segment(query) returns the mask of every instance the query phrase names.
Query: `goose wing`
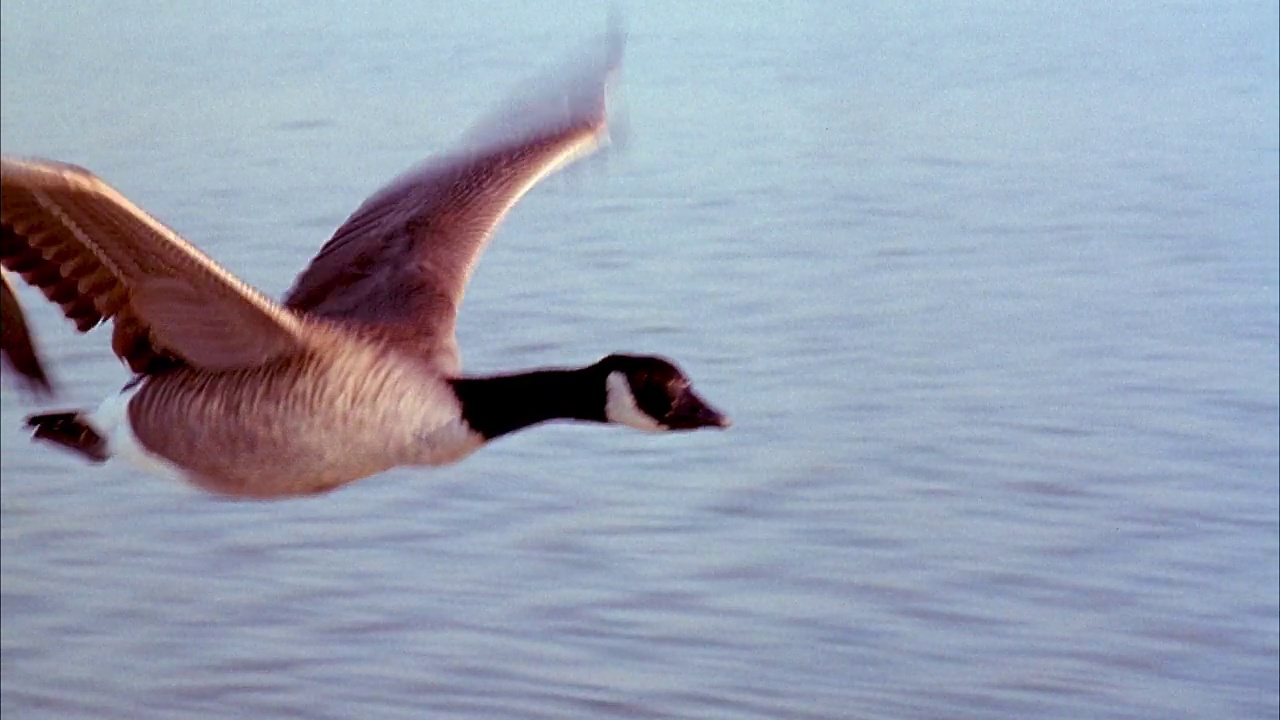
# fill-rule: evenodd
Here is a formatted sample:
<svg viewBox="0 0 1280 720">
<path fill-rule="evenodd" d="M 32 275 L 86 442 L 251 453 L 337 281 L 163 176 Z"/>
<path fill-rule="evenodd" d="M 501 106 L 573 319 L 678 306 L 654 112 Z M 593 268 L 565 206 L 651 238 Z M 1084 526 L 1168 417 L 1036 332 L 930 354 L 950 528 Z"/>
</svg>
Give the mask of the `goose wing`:
<svg viewBox="0 0 1280 720">
<path fill-rule="evenodd" d="M 606 139 L 606 89 L 621 56 L 622 33 L 610 33 L 603 57 L 586 70 L 579 70 L 568 84 L 561 77 L 548 92 L 540 92 L 520 102 L 481 127 L 466 151 L 419 166 L 369 198 L 335 233 L 286 294 L 285 305 L 294 310 L 340 320 L 425 357 L 445 372 L 457 372 L 459 364 L 454 333 L 456 315 L 473 270 L 492 233 L 510 208 L 542 178 L 597 149 Z"/>
<path fill-rule="evenodd" d="M 33 340 L 22 308 L 6 273 L 0 271 L 0 356 L 6 364 L 23 378 L 30 389 L 41 394 L 51 394 L 52 387 Z"/>
<path fill-rule="evenodd" d="M 173 231 L 150 216 L 90 172 L 77 166 L 43 160 L 3 157 L 0 193 L 0 264 L 38 288 L 84 333 L 107 319 L 114 320 L 113 351 L 136 372 L 147 372 L 176 361 L 211 370 L 249 367 L 303 348 L 305 338 L 302 320 L 229 273 Z M 18 356 L 17 344 L 11 347 L 6 339 L 5 352 Z"/>
</svg>

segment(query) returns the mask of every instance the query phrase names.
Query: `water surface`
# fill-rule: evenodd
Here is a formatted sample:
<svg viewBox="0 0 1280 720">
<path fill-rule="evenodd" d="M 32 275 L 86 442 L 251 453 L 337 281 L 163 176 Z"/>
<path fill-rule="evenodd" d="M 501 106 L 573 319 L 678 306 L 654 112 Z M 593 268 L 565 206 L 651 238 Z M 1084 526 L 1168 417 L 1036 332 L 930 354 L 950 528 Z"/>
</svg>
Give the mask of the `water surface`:
<svg viewBox="0 0 1280 720">
<path fill-rule="evenodd" d="M 467 368 L 476 372 L 589 362 L 612 350 L 668 353 L 736 420 L 731 432 L 656 438 L 618 430 L 555 425 L 511 437 L 448 469 L 394 471 L 317 499 L 262 504 L 225 502 L 118 467 L 94 468 L 25 440 L 20 419 L 38 407 L 6 383 L 0 407 L 2 710 L 19 718 L 309 717 L 1263 718 L 1280 714 L 1280 500 L 1278 26 L 1274 4 L 1136 4 L 1077 10 L 985 2 L 945 10 L 927 2 L 849 12 L 810 4 L 701 6 L 673 3 L 631 8 L 615 151 L 534 191 L 507 221 L 470 287 L 459 330 Z M 604 27 L 603 8 L 566 2 L 529 11 L 389 3 L 377 10 L 134 3 L 53 4 L 5 0 L 0 25 L 0 133 L 4 152 L 58 158 L 89 167 L 249 281 L 278 295 L 343 217 L 382 182 L 453 140 L 521 78 Z M 95 403 L 126 379 L 103 331 L 77 338 L 35 294 L 24 293 L 68 405 Z"/>
</svg>

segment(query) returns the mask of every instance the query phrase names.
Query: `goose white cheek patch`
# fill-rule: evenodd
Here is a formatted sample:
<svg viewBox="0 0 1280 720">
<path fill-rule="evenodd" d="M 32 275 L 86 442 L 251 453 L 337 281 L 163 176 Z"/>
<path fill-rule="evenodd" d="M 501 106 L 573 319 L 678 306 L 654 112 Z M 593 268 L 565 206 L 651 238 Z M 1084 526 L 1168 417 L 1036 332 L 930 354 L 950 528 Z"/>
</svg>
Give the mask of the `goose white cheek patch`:
<svg viewBox="0 0 1280 720">
<path fill-rule="evenodd" d="M 661 432 L 668 429 L 640 409 L 624 374 L 616 371 L 609 374 L 606 381 L 606 402 L 605 413 L 607 421 L 628 426 L 646 432 Z"/>
</svg>

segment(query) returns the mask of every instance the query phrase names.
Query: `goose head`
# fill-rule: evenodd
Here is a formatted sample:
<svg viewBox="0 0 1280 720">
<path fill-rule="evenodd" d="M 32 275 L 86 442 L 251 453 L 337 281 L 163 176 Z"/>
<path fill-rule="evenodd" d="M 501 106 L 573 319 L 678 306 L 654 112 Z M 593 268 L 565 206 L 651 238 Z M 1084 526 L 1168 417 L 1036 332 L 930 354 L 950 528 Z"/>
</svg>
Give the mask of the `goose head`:
<svg viewBox="0 0 1280 720">
<path fill-rule="evenodd" d="M 725 428 L 731 425 L 729 418 L 712 407 L 695 393 L 687 376 L 671 362 L 661 357 L 613 354 L 599 361 L 595 366 L 605 373 L 605 417 L 608 422 L 624 425 L 648 432 L 685 431 L 708 427 Z"/>
</svg>

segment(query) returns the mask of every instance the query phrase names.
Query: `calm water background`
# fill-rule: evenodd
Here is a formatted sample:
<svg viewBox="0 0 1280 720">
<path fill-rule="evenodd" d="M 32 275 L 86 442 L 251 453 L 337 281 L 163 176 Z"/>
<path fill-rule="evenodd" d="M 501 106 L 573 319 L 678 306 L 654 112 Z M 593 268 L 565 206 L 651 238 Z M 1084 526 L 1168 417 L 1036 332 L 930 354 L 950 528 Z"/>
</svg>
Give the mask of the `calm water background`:
<svg viewBox="0 0 1280 720">
<path fill-rule="evenodd" d="M 25 441 L 20 419 L 38 406 L 5 383 L 2 431 L 2 713 L 9 718 L 311 717 L 1270 718 L 1279 712 L 1278 328 L 1278 27 L 1276 3 L 1133 3 L 1072 9 L 992 2 L 820 9 L 807 3 L 717 5 L 714 11 L 675 1 L 630 8 L 617 151 L 534 191 L 503 228 L 471 286 L 459 334 L 472 372 L 588 362 L 613 349 L 671 354 L 737 422 L 730 432 L 658 439 L 615 429 L 552 426 L 505 439 L 454 468 L 395 471 L 314 500 L 231 504 L 118 467 L 95 468 Z M 4 0 L 0 28 L 3 151 L 71 160 L 93 169 L 249 281 L 277 295 L 347 213 L 390 176 L 450 143 L 530 71 L 561 58 L 605 25 L 603 5 L 396 3 L 340 10 L 261 3 L 54 3 Z M 37 296 L 25 294 L 68 405 L 95 403 L 125 379 L 104 332 L 78 339 Z"/>
</svg>

